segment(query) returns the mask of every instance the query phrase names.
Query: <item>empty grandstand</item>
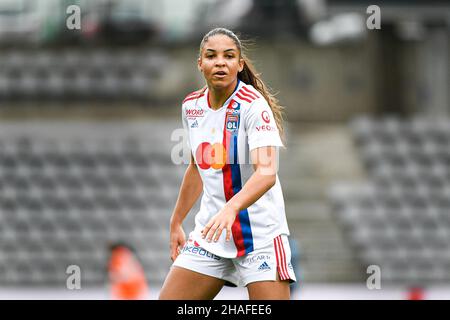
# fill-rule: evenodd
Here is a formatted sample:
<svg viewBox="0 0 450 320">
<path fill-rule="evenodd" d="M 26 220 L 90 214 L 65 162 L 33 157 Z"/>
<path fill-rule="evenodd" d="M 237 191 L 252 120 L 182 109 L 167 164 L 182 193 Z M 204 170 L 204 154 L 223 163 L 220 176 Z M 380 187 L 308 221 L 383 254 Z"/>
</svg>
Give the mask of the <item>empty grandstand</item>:
<svg viewBox="0 0 450 320">
<path fill-rule="evenodd" d="M 360 154 L 368 173 L 368 182 L 359 185 L 337 184 L 332 188 L 330 194 L 333 199 L 338 220 L 348 233 L 349 243 L 357 250 L 362 263 L 366 265 L 374 264 L 381 267 L 383 280 L 413 286 L 423 286 L 450 281 L 450 122 L 448 118 L 434 118 L 416 117 L 410 120 L 387 117 L 383 119 L 359 118 L 352 123 L 353 134 Z"/>
<path fill-rule="evenodd" d="M 170 133 L 177 123 L 129 122 L 104 123 L 90 122 L 61 123 L 32 121 L 28 123 L 1 123 L 0 128 L 1 133 L 0 150 L 1 198 L 0 202 L 1 240 L 1 265 L 0 282 L 4 285 L 15 286 L 38 285 L 43 286 L 50 285 L 61 286 L 67 277 L 66 270 L 69 265 L 78 265 L 82 271 L 82 280 L 86 286 L 104 285 L 107 280 L 106 269 L 110 245 L 122 241 L 136 249 L 147 271 L 149 281 L 159 283 L 164 277 L 170 264 L 168 254 L 168 222 L 171 207 L 176 199 L 178 186 L 183 172 L 182 166 L 173 166 L 170 156 L 171 146 Z"/>
</svg>

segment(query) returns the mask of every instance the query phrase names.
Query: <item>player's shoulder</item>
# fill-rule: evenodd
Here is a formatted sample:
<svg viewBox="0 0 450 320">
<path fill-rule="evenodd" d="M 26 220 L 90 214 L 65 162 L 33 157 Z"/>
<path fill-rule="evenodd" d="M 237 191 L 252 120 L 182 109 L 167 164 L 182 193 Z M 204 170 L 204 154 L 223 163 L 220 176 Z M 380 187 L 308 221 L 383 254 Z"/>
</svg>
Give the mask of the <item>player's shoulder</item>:
<svg viewBox="0 0 450 320">
<path fill-rule="evenodd" d="M 243 109 L 251 113 L 255 112 L 266 104 L 267 104 L 266 100 L 262 94 L 253 86 L 248 84 L 244 84 L 238 91 L 235 96 L 237 100 L 241 103 L 242 109 Z"/>
<path fill-rule="evenodd" d="M 261 93 L 252 86 L 253 85 L 247 84 L 245 84 L 240 87 L 236 93 L 235 98 L 241 103 L 245 106 L 252 106 L 259 103 L 260 102 L 265 100 Z"/>
<path fill-rule="evenodd" d="M 192 92 L 185 96 L 182 103 L 183 105 L 192 101 L 194 101 L 198 99 L 203 96 L 204 96 L 206 90 L 206 86 L 202 88 Z"/>
</svg>

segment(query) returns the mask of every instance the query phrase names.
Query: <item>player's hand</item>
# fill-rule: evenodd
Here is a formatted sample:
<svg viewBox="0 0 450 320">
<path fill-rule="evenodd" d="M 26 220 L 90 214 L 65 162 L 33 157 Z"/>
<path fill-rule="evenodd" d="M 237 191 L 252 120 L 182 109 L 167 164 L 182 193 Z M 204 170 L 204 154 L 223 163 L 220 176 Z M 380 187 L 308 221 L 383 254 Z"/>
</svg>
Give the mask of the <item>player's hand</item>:
<svg viewBox="0 0 450 320">
<path fill-rule="evenodd" d="M 231 237 L 232 226 L 238 213 L 238 211 L 230 206 L 226 205 L 217 214 L 213 216 L 202 231 L 202 237 L 209 242 L 213 239 L 216 243 L 221 235 L 223 230 L 226 229 L 226 241 L 230 241 Z"/>
<path fill-rule="evenodd" d="M 175 261 L 181 250 L 185 244 L 186 242 L 185 232 L 184 231 L 181 224 L 179 225 L 171 226 L 170 231 L 170 252 L 172 261 Z"/>
</svg>

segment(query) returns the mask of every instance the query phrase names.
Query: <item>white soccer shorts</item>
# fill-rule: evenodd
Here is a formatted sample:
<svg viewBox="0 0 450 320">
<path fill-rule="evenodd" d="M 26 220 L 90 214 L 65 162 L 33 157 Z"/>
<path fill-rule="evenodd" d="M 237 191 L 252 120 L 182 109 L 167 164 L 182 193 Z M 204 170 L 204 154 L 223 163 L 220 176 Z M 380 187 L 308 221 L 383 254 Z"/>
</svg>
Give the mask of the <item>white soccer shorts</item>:
<svg viewBox="0 0 450 320">
<path fill-rule="evenodd" d="M 268 242 L 266 246 L 251 252 L 244 256 L 237 258 L 223 258 L 209 252 L 204 249 L 190 237 L 173 264 L 173 266 L 177 266 L 210 276 L 225 280 L 227 286 L 240 286 L 244 287 L 253 282 L 262 281 L 276 281 L 277 273 L 280 279 L 295 282 L 296 279 L 291 261 L 291 252 L 287 235 L 281 235 Z"/>
</svg>

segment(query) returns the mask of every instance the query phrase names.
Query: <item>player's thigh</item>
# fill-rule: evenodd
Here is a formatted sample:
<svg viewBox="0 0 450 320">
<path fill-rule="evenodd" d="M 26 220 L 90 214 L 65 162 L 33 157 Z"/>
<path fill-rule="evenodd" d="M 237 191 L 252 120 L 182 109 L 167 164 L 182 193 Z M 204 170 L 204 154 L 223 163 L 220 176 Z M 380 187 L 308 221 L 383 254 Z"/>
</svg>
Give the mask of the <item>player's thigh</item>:
<svg viewBox="0 0 450 320">
<path fill-rule="evenodd" d="M 160 293 L 159 300 L 209 300 L 214 298 L 220 291 L 224 285 L 225 281 L 211 276 L 206 275 L 177 266 L 173 266 L 169 272 L 168 276 L 167 276 Z"/>
<path fill-rule="evenodd" d="M 280 280 L 277 272 L 277 277 L 276 281 L 260 281 L 249 283 L 247 286 L 248 294 L 250 300 L 290 300 L 290 284 L 288 280 Z"/>
</svg>

